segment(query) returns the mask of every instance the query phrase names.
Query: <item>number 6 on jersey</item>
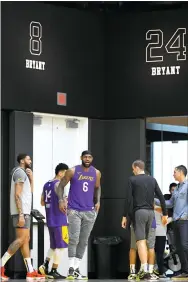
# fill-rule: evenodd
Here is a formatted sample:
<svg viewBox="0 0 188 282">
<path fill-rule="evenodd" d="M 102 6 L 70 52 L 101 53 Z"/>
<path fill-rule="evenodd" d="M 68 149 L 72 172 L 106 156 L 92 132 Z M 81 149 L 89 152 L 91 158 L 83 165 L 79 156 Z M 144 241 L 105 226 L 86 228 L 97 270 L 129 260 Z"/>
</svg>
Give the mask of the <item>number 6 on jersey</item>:
<svg viewBox="0 0 188 282">
<path fill-rule="evenodd" d="M 88 191 L 88 182 L 84 182 L 83 185 L 83 191 L 86 192 Z"/>
</svg>

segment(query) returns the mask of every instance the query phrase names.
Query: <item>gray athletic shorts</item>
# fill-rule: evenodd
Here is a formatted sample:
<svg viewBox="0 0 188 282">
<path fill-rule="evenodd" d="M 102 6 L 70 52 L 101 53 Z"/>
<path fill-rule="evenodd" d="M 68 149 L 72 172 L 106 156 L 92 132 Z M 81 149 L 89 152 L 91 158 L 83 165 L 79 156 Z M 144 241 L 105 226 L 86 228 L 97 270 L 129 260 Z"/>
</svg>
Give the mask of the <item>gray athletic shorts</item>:
<svg viewBox="0 0 188 282">
<path fill-rule="evenodd" d="M 150 228 L 147 240 L 147 243 L 148 249 L 154 249 L 155 243 L 155 233 L 156 229 L 154 228 Z M 131 226 L 130 230 L 131 234 L 131 241 L 130 248 L 133 249 L 137 250 L 136 239 L 134 229 L 132 225 Z"/>
<path fill-rule="evenodd" d="M 31 216 L 27 214 L 24 214 L 25 221 L 25 225 L 22 227 L 20 227 L 16 224 L 18 224 L 19 216 L 20 215 L 12 215 L 12 217 L 13 227 L 23 229 L 30 229 L 31 221 Z"/>
<path fill-rule="evenodd" d="M 148 240 L 150 233 L 151 226 L 155 216 L 153 210 L 140 209 L 135 212 L 135 219 L 134 226 L 136 241 L 144 240 Z"/>
</svg>

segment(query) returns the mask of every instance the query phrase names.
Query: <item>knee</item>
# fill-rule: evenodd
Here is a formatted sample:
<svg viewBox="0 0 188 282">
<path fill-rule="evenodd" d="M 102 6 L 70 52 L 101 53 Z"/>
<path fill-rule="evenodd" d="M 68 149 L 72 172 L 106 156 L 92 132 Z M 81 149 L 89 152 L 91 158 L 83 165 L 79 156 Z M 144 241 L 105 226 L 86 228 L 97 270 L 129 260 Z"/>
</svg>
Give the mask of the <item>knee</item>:
<svg viewBox="0 0 188 282">
<path fill-rule="evenodd" d="M 24 243 L 29 243 L 30 239 L 30 235 L 26 235 L 25 238 Z"/>
<path fill-rule="evenodd" d="M 21 244 L 22 245 L 28 243 L 29 243 L 30 239 L 30 235 L 27 235 L 25 234 L 19 238 L 19 240 Z"/>
<path fill-rule="evenodd" d="M 72 245 L 77 245 L 79 242 L 79 237 L 77 236 L 72 235 L 74 236 L 69 236 L 69 244 Z"/>
<path fill-rule="evenodd" d="M 25 238 L 26 237 L 22 236 L 17 239 L 19 243 L 20 247 L 21 246 L 25 243 Z"/>
<path fill-rule="evenodd" d="M 81 239 L 79 243 L 82 247 L 86 247 L 88 244 L 88 240 L 85 240 Z"/>
</svg>

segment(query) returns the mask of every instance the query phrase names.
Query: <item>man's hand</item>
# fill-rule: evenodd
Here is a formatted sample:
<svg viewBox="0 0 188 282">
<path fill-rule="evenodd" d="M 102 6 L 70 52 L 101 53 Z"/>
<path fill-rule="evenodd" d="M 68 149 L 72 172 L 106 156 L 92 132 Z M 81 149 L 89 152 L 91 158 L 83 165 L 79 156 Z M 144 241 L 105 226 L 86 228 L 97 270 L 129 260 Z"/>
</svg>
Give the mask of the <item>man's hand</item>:
<svg viewBox="0 0 188 282">
<path fill-rule="evenodd" d="M 95 204 L 95 209 L 98 214 L 100 207 L 100 202 Z"/>
<path fill-rule="evenodd" d="M 161 218 L 162 222 L 162 223 L 164 226 L 167 225 L 168 221 L 168 216 L 162 216 L 162 220 Z"/>
<path fill-rule="evenodd" d="M 26 175 L 27 173 L 28 177 L 30 180 L 31 182 L 33 179 L 33 173 L 31 169 L 27 168 L 26 171 Z"/>
<path fill-rule="evenodd" d="M 25 221 L 24 214 L 20 214 L 19 217 L 18 223 L 17 226 L 22 227 L 25 225 Z"/>
<path fill-rule="evenodd" d="M 124 217 L 122 219 L 122 228 L 124 228 L 125 230 L 127 223 L 127 219 L 128 218 Z"/>
<path fill-rule="evenodd" d="M 62 212 L 66 214 L 67 210 L 67 202 L 68 204 L 67 198 L 63 198 L 62 200 L 59 200 L 59 208 Z"/>
</svg>

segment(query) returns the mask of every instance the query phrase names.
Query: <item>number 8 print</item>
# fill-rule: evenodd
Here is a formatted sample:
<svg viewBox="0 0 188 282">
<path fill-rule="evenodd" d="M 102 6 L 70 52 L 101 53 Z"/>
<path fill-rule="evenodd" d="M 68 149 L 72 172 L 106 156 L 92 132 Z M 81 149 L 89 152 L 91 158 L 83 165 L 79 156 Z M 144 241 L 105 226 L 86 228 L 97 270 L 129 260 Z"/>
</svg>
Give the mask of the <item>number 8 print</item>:
<svg viewBox="0 0 188 282">
<path fill-rule="evenodd" d="M 29 49 L 31 54 L 33 55 L 37 55 L 37 56 L 41 55 L 42 51 L 42 40 L 41 42 L 42 34 L 42 25 L 38 22 L 34 22 L 33 20 L 30 24 L 30 38 Z"/>
</svg>

